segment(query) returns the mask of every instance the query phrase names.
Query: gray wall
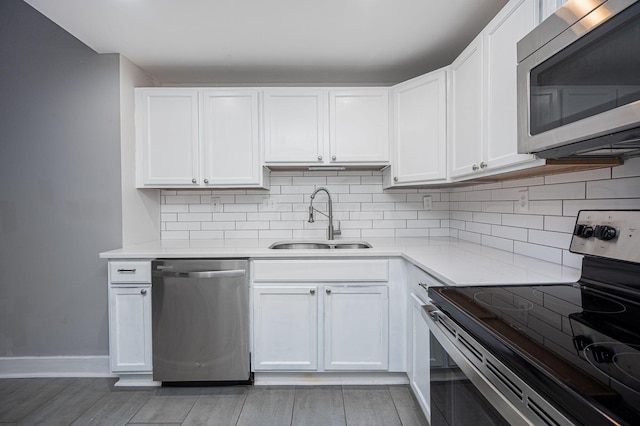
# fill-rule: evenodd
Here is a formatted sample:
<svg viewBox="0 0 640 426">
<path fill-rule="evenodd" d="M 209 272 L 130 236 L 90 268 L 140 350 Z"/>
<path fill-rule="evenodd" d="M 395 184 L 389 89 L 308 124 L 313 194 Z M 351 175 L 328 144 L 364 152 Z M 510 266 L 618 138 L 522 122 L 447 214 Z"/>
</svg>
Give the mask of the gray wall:
<svg viewBox="0 0 640 426">
<path fill-rule="evenodd" d="M 108 353 L 107 279 L 106 262 L 98 258 L 98 252 L 122 246 L 120 170 L 119 56 L 97 54 L 20 0 L 1 0 L 0 8 L 0 356 L 104 355 Z"/>
</svg>

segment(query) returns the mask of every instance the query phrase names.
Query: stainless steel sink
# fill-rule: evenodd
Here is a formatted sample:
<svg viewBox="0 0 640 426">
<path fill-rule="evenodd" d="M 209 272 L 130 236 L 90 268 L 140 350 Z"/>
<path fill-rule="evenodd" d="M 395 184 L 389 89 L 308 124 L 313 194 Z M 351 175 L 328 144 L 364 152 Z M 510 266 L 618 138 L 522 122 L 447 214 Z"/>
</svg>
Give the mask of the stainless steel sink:
<svg viewBox="0 0 640 426">
<path fill-rule="evenodd" d="M 281 249 L 304 250 L 318 250 L 341 249 L 365 249 L 373 247 L 369 243 L 362 241 L 353 242 L 351 241 L 306 241 L 283 241 L 274 243 L 268 248 L 273 249 Z"/>
<path fill-rule="evenodd" d="M 368 243 L 366 242 L 354 242 L 352 243 L 336 243 L 334 246 L 335 249 L 365 249 L 373 247 Z"/>
</svg>

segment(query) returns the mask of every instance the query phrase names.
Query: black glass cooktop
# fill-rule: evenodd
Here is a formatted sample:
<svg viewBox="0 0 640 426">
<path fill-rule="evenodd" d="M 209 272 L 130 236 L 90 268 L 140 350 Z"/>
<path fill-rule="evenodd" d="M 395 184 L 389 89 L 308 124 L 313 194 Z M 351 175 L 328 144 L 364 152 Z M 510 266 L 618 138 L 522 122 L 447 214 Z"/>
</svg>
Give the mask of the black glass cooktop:
<svg viewBox="0 0 640 426">
<path fill-rule="evenodd" d="M 429 294 L 436 305 L 462 326 L 507 366 L 567 415 L 584 424 L 640 424 L 640 302 L 627 292 L 594 285 L 586 280 L 575 284 L 451 287 L 430 288 Z"/>
</svg>

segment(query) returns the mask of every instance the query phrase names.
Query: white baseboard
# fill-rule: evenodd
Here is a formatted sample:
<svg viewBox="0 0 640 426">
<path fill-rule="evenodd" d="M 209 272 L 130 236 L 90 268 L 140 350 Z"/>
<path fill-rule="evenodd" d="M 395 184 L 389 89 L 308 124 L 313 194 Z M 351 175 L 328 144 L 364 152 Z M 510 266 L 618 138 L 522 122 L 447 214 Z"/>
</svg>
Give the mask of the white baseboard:
<svg viewBox="0 0 640 426">
<path fill-rule="evenodd" d="M 49 377 L 116 377 L 110 373 L 109 360 L 109 356 L 60 356 L 58 357 L 0 357 L 0 378 L 26 378 Z"/>
<path fill-rule="evenodd" d="M 315 373 L 272 372 L 256 372 L 254 375 L 254 384 L 257 385 L 386 385 L 409 384 L 407 373 L 373 372 L 356 373 L 352 372 L 332 373 L 327 372 Z"/>
</svg>

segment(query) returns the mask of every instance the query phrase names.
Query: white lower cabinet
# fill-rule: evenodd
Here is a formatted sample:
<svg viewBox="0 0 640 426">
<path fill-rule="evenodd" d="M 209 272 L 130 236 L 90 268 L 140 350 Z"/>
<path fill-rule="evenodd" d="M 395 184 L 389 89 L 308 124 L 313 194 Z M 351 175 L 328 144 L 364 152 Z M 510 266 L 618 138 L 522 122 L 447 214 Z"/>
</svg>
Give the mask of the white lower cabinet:
<svg viewBox="0 0 640 426">
<path fill-rule="evenodd" d="M 281 287 L 261 286 L 254 286 L 253 291 L 253 309 L 254 359 L 253 366 L 256 371 L 265 370 L 317 370 L 318 315 L 317 286 L 285 286 Z"/>
<path fill-rule="evenodd" d="M 152 372 L 151 309 L 151 284 L 133 285 L 110 286 L 109 291 L 110 365 L 112 373 Z"/>
<path fill-rule="evenodd" d="M 324 370 L 386 370 L 388 366 L 389 309 L 388 304 L 388 286 L 325 286 L 324 301 Z"/>
<path fill-rule="evenodd" d="M 424 413 L 429 417 L 430 409 L 430 333 L 428 326 L 422 316 L 421 311 L 424 303 L 414 295 L 412 294 L 410 300 L 411 342 L 411 347 L 409 376 L 410 384 L 418 401 L 422 408 Z"/>
<path fill-rule="evenodd" d="M 318 358 L 324 349 L 323 371 L 344 370 L 357 371 L 386 370 L 388 366 L 388 287 L 380 285 L 349 285 L 345 286 L 331 285 L 282 285 L 266 286 L 258 285 L 253 287 L 253 366 L 255 371 L 287 370 L 292 371 L 318 371 Z M 318 296 L 319 291 L 323 296 L 321 301 Z"/>
</svg>

